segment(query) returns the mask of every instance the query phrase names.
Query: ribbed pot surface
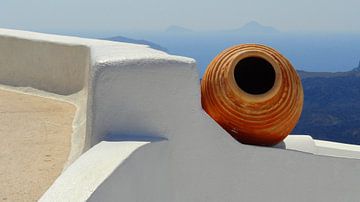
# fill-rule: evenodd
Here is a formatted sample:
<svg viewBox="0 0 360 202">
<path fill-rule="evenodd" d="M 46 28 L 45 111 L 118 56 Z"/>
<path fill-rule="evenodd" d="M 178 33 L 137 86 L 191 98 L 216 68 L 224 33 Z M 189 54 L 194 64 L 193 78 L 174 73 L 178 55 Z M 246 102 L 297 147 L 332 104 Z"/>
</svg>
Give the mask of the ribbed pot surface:
<svg viewBox="0 0 360 202">
<path fill-rule="evenodd" d="M 202 105 L 205 111 L 218 123 L 237 140 L 242 143 L 258 145 L 273 145 L 278 143 L 284 139 L 292 130 L 298 121 L 301 114 L 303 103 L 303 92 L 301 81 L 294 68 L 286 58 L 274 49 L 263 45 L 251 44 L 245 44 L 232 47 L 225 50 L 215 57 L 208 67 L 204 75 L 201 83 Z"/>
</svg>

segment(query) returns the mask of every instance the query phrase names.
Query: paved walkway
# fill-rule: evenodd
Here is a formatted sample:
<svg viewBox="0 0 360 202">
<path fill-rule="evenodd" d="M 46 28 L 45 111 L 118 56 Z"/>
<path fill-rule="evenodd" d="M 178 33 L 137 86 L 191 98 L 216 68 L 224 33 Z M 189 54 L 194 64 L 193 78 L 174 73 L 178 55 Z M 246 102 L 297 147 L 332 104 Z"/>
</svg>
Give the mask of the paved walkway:
<svg viewBox="0 0 360 202">
<path fill-rule="evenodd" d="M 35 96 L 27 95 L 8 91 L 0 90 L 0 202 L 7 201 L 36 201 L 47 189 L 59 175 L 68 156 L 70 149 L 70 136 L 72 132 L 72 123 L 76 108 L 72 105 L 67 103 Z"/>
</svg>

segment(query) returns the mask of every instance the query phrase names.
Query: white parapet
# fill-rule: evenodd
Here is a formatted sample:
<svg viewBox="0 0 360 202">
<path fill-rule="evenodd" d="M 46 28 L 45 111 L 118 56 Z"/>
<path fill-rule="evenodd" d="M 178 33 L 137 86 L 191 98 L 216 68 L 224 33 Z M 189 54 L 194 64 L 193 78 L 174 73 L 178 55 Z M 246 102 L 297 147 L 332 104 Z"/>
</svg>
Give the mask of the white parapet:
<svg viewBox="0 0 360 202">
<path fill-rule="evenodd" d="M 135 150 L 150 142 L 109 142 L 103 141 L 93 147 L 78 158 L 62 175 L 50 188 L 40 201 L 83 201 L 87 200 L 102 182 L 122 163 L 135 151 Z"/>
<path fill-rule="evenodd" d="M 43 196 L 40 201 L 180 201 L 357 201 L 360 197 L 360 159 L 332 157 L 336 151 L 318 151 L 325 146 L 307 137 L 297 137 L 298 141 L 289 139 L 277 146 L 285 149 L 244 145 L 237 142 L 202 110 L 200 95 L 200 85 L 194 59 L 168 55 L 160 51 L 153 50 L 145 46 L 34 33 L 0 29 L 0 52 L 7 52 L 8 57 L 2 57 L 0 63 L 12 64 L 11 69 L 5 69 L 7 77 L 0 77 L 0 83 L 17 86 L 28 86 L 58 94 L 77 94 L 83 91 L 78 113 L 83 115 L 75 122 L 82 126 L 82 138 L 74 138 L 73 147 L 77 148 L 70 161 L 80 157 L 68 167 Z M 23 49 L 33 52 L 26 57 L 27 53 L 15 54 Z M 41 80 L 50 76 L 59 80 Z M 18 73 L 18 71 L 27 71 L 32 73 Z M 70 54 L 64 53 L 74 48 Z M 351 154 L 344 157 L 357 157 Z M 69 75 L 68 80 L 62 78 Z"/>
</svg>

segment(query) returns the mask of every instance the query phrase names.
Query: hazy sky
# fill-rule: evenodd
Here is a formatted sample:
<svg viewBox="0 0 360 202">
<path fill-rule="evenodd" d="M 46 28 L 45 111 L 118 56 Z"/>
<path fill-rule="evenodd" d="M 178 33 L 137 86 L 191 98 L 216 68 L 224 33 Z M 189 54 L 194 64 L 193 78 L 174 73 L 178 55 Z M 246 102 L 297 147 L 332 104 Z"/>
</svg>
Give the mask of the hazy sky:
<svg viewBox="0 0 360 202">
<path fill-rule="evenodd" d="M 280 30 L 287 31 L 315 31 L 360 32 L 360 0 L 299 0 L 295 1 L 287 0 L 200 0 L 142 0 L 66 0 L 0 0 L 0 27 L 42 31 L 63 32 L 121 31 L 142 30 L 162 30 L 171 25 L 178 25 L 197 30 L 208 30 L 231 29 L 239 27 L 249 21 L 255 20 L 262 24 L 273 26 Z"/>
</svg>

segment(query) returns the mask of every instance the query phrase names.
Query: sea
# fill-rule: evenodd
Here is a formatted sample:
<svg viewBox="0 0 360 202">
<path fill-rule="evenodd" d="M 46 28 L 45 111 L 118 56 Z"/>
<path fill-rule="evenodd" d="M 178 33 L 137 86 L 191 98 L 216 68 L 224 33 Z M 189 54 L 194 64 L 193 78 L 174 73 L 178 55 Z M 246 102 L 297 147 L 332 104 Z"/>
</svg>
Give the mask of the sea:
<svg viewBox="0 0 360 202">
<path fill-rule="evenodd" d="M 360 34 L 346 33 L 314 33 L 296 32 L 268 34 L 245 34 L 230 32 L 192 32 L 190 33 L 152 33 L 132 34 L 131 37 L 146 39 L 160 45 L 168 50 L 168 53 L 178 55 L 190 57 L 195 59 L 201 76 L 204 72 L 207 66 L 216 55 L 226 48 L 239 44 L 248 43 L 254 43 L 267 45 L 276 49 L 286 57 L 287 57 L 296 69 L 301 70 L 315 72 L 334 72 L 349 71 L 359 66 L 360 56 Z"/>
</svg>

